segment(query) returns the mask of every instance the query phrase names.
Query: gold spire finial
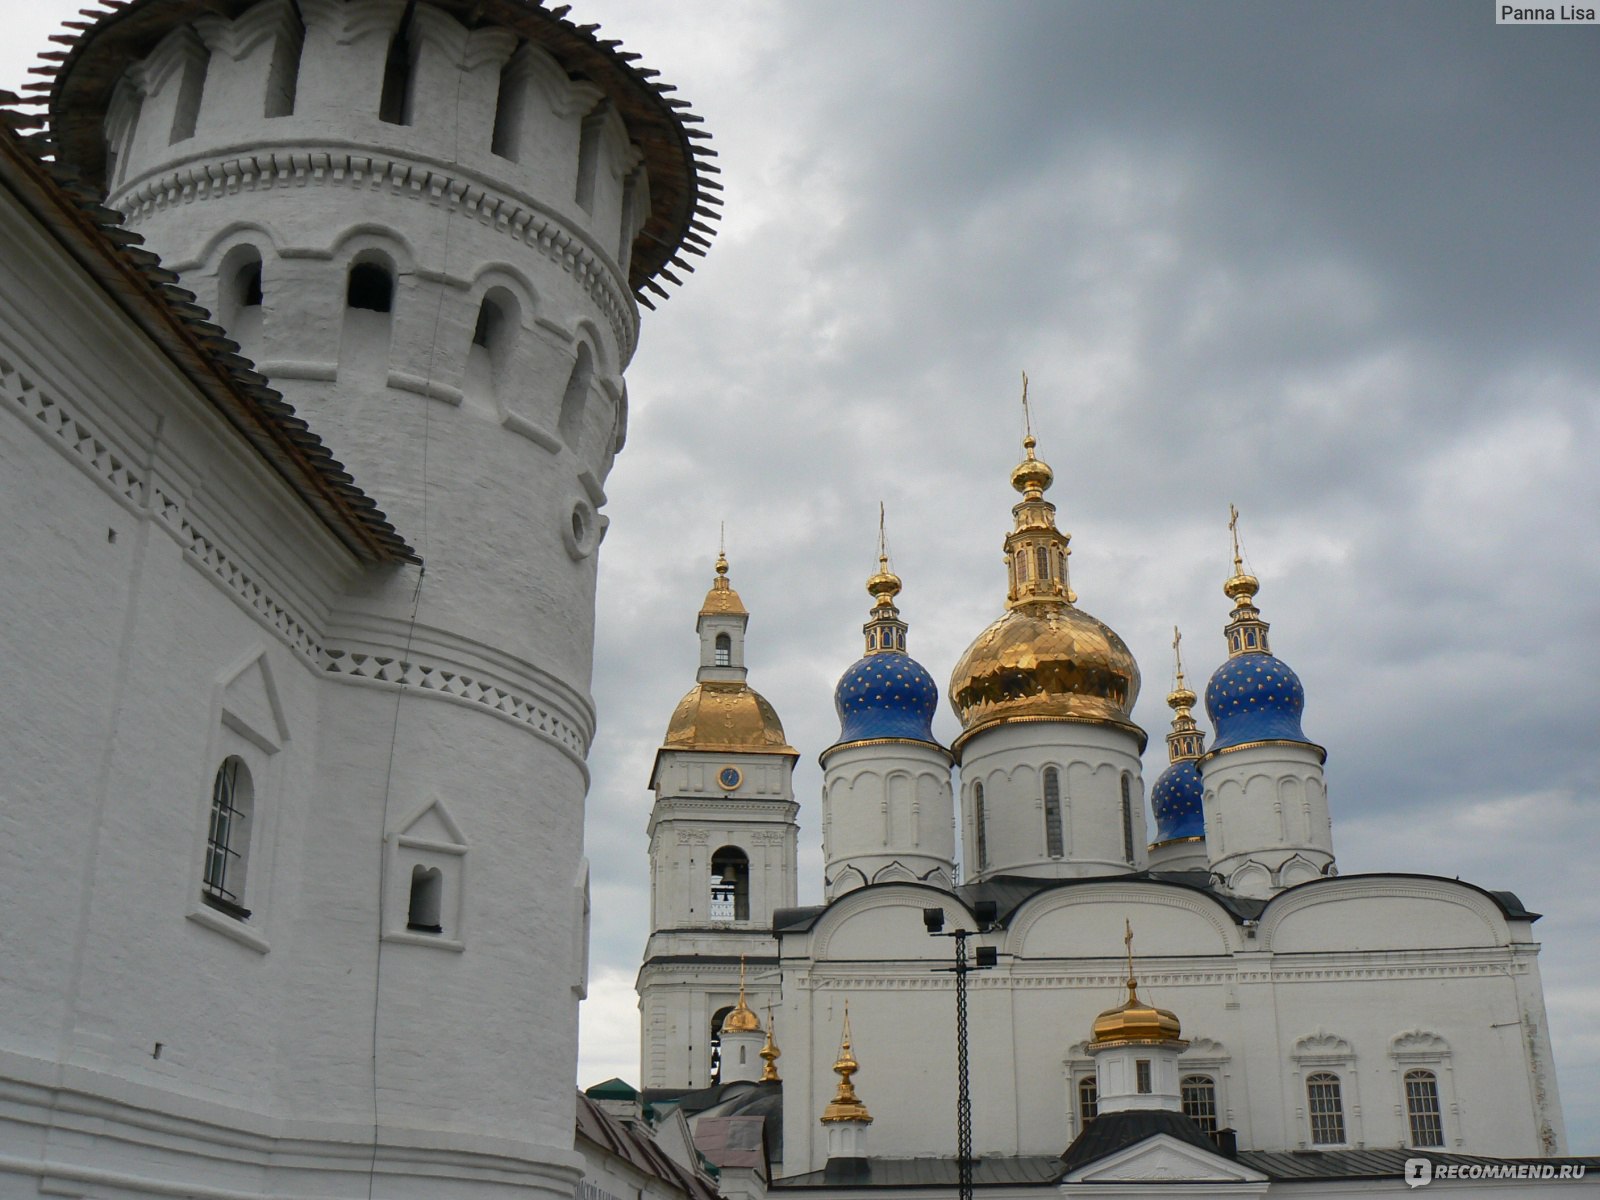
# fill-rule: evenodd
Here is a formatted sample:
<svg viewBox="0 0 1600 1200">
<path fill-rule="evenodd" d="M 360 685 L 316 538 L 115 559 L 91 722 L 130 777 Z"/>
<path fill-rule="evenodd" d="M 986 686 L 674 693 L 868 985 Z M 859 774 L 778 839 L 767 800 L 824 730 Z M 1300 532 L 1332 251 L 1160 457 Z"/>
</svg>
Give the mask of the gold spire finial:
<svg viewBox="0 0 1600 1200">
<path fill-rule="evenodd" d="M 867 1125 L 873 1120 L 866 1107 L 856 1094 L 851 1077 L 860 1069 L 853 1053 L 847 1000 L 845 1005 L 840 1052 L 833 1069 L 841 1077 L 835 1096 L 820 1119 L 824 1123 L 848 1121 L 857 1121 Z"/>
<path fill-rule="evenodd" d="M 1175 624 L 1172 646 L 1175 656 L 1175 680 L 1178 689 L 1182 689 L 1185 679 L 1181 657 L 1181 632 Z"/>
<path fill-rule="evenodd" d="M 1235 604 L 1226 633 L 1231 658 L 1243 653 L 1259 652 L 1270 653 L 1267 640 L 1268 625 L 1260 617 L 1260 613 L 1253 600 L 1260 587 L 1259 580 L 1244 569 L 1238 528 L 1239 512 L 1231 503 L 1229 525 L 1233 546 L 1233 575 L 1223 584 L 1223 591 Z"/>
<path fill-rule="evenodd" d="M 745 988 L 745 957 L 741 953 L 740 960 L 739 995 L 736 1006 L 724 1020 L 721 1029 L 721 1033 L 748 1033 L 761 1031 L 759 1019 L 747 1004 Z"/>
<path fill-rule="evenodd" d="M 776 1066 L 776 1061 L 781 1055 L 781 1050 L 777 1047 L 774 1037 L 775 1025 L 772 1006 L 769 1002 L 767 1009 L 768 1016 L 766 1041 L 759 1053 L 764 1063 L 759 1082 L 781 1082 Z"/>
<path fill-rule="evenodd" d="M 899 621 L 893 598 L 902 590 L 902 580 L 890 570 L 887 552 L 885 514 L 884 504 L 880 500 L 880 511 L 877 571 L 866 581 L 866 589 L 875 599 L 870 622 L 865 628 L 868 652 L 898 649 L 904 651 L 905 627 Z M 886 621 L 894 624 L 894 629 L 878 629 L 876 623 Z M 895 629 L 899 630 L 898 640 L 895 635 Z"/>
<path fill-rule="evenodd" d="M 1025 433 L 1023 444 L 1027 459 L 1035 459 L 1034 450 L 1036 443 L 1031 427 L 1031 411 L 1028 399 L 1029 382 L 1027 374 L 1024 370 L 1022 374 L 1022 404 L 1025 426 Z"/>
<path fill-rule="evenodd" d="M 1190 711 L 1199 697 L 1186 684 L 1181 655 L 1181 631 L 1174 625 L 1173 647 L 1175 662 L 1175 680 L 1173 690 L 1167 695 L 1167 703 L 1174 711 L 1172 727 L 1167 737 L 1170 761 L 1174 763 L 1185 759 L 1197 759 L 1202 752 L 1203 737 Z"/>
<path fill-rule="evenodd" d="M 1243 574 L 1238 528 L 1239 513 L 1236 507 L 1230 502 L 1230 517 L 1229 526 L 1233 547 L 1233 557 L 1235 576 Z"/>
<path fill-rule="evenodd" d="M 1127 984 L 1129 991 L 1130 1000 L 1135 997 L 1137 983 L 1134 971 L 1134 964 L 1132 947 L 1133 935 L 1131 928 L 1131 920 L 1125 919 L 1125 941 L 1128 969 Z"/>
</svg>

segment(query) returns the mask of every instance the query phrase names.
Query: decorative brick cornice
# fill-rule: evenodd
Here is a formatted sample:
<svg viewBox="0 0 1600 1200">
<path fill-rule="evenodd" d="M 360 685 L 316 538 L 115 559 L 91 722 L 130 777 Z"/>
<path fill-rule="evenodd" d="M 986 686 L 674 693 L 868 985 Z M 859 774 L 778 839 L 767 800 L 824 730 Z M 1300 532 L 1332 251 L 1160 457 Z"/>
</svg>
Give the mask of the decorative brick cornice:
<svg viewBox="0 0 1600 1200">
<path fill-rule="evenodd" d="M 620 361 L 627 362 L 634 351 L 638 324 L 637 309 L 617 269 L 563 218 L 529 200 L 497 189 L 458 166 L 426 164 L 396 156 L 360 154 L 332 147 L 264 151 L 194 163 L 135 181 L 109 199 L 131 227 L 156 212 L 179 205 L 246 192 L 324 186 L 371 190 L 423 200 L 494 228 L 544 255 L 577 281 L 606 318 L 620 349 Z"/>
</svg>

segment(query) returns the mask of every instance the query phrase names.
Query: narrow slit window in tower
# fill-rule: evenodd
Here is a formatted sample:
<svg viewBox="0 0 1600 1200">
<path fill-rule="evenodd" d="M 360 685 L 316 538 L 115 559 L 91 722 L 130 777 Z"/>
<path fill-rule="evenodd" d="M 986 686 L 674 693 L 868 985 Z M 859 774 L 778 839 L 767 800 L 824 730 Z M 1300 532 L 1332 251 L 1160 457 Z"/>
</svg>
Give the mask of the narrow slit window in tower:
<svg viewBox="0 0 1600 1200">
<path fill-rule="evenodd" d="M 583 121 L 580 133 L 575 198 L 580 207 L 587 213 L 592 213 L 604 119 L 607 111 L 606 102 L 602 101 Z"/>
<path fill-rule="evenodd" d="M 593 373 L 593 361 L 591 352 L 585 343 L 579 342 L 576 357 L 563 397 L 558 424 L 558 430 L 563 441 L 570 447 L 576 447 L 583 427 L 583 420 Z"/>
<path fill-rule="evenodd" d="M 1047 854 L 1057 859 L 1064 854 L 1062 818 L 1060 799 L 1059 770 L 1054 767 L 1046 767 L 1043 773 L 1043 800 L 1046 831 Z"/>
<path fill-rule="evenodd" d="M 170 145 L 193 137 L 196 131 L 211 54 L 196 37 L 196 46 L 188 52 L 182 67 L 177 100 L 169 140 Z"/>
<path fill-rule="evenodd" d="M 1138 1094 L 1145 1095 L 1151 1094 L 1153 1090 L 1152 1079 L 1152 1067 L 1151 1060 L 1140 1059 L 1135 1062 L 1136 1070 L 1136 1090 Z"/>
<path fill-rule="evenodd" d="M 988 853 L 986 829 L 984 788 L 982 782 L 974 784 L 974 832 L 975 836 L 977 864 L 980 871 L 987 869 L 988 861 Z"/>
<path fill-rule="evenodd" d="M 412 124 L 414 94 L 415 52 L 410 35 L 410 27 L 415 0 L 411 0 L 391 41 L 386 58 L 379 103 L 379 118 L 382 122 L 399 125 Z"/>
<path fill-rule="evenodd" d="M 271 118 L 293 115 L 295 107 L 301 59 L 305 35 L 305 28 L 298 3 L 291 3 L 288 27 L 276 38 L 269 67 L 264 106 L 264 117 Z"/>
<path fill-rule="evenodd" d="M 501 71 L 491 141 L 491 150 L 494 155 L 513 162 L 518 161 L 521 147 L 523 121 L 528 99 L 527 73 L 520 55 L 513 55 Z"/>
<path fill-rule="evenodd" d="M 1125 772 L 1121 775 L 1121 810 L 1124 858 L 1131 865 L 1134 861 L 1134 840 L 1131 789 L 1131 776 Z"/>
</svg>

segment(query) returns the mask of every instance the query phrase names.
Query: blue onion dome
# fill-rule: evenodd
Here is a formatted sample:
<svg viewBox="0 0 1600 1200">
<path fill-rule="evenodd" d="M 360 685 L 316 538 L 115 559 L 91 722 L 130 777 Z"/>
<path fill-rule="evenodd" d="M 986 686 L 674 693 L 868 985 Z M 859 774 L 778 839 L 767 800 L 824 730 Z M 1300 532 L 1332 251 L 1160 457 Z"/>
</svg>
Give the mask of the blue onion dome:
<svg viewBox="0 0 1600 1200">
<path fill-rule="evenodd" d="M 1197 697 L 1186 685 L 1180 650 L 1181 636 L 1175 627 L 1173 645 L 1176 660 L 1175 685 L 1166 702 L 1174 711 L 1172 727 L 1167 737 L 1170 764 L 1157 779 L 1151 790 L 1151 801 L 1157 827 L 1155 842 L 1161 842 L 1204 837 L 1203 787 L 1197 763 L 1204 750 L 1204 738 L 1191 714 Z"/>
<path fill-rule="evenodd" d="M 930 725 L 938 704 L 938 691 L 931 674 L 905 652 L 907 627 L 894 604 L 894 597 L 901 589 L 901 580 L 889 571 L 886 554 L 880 553 L 878 571 L 867 581 L 867 589 L 876 601 L 864 629 L 866 654 L 845 671 L 835 690 L 835 704 L 842 725 L 838 744 L 877 739 L 909 739 L 937 744 Z"/>
<path fill-rule="evenodd" d="M 1252 601 L 1260 582 L 1245 571 L 1235 544 L 1235 573 L 1224 585 L 1224 591 L 1236 605 L 1225 631 L 1230 657 L 1211 677 L 1205 692 L 1206 709 L 1215 732 L 1214 751 L 1258 741 L 1308 741 L 1300 725 L 1304 706 L 1304 688 L 1291 668 L 1269 652 L 1268 626 Z"/>
</svg>

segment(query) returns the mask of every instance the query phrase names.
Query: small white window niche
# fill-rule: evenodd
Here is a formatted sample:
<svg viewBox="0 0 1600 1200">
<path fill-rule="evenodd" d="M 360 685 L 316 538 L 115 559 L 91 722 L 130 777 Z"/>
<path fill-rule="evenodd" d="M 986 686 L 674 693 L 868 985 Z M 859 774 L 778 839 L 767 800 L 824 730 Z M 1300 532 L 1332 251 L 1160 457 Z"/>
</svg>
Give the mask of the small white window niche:
<svg viewBox="0 0 1600 1200">
<path fill-rule="evenodd" d="M 274 795 L 289 734 L 284 708 L 266 651 L 258 647 L 217 676 L 213 696 L 214 725 L 200 772 L 203 784 L 197 789 L 188 919 L 263 954 L 269 950 L 266 931 L 278 807 Z"/>
<path fill-rule="evenodd" d="M 469 847 L 443 800 L 435 800 L 398 825 L 386 838 L 384 865 L 384 940 L 457 952 L 465 949 L 463 921 L 466 855 Z"/>
</svg>

